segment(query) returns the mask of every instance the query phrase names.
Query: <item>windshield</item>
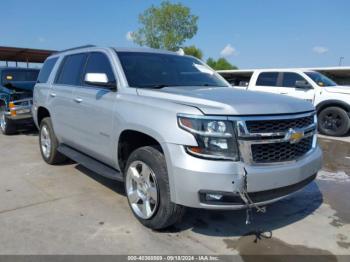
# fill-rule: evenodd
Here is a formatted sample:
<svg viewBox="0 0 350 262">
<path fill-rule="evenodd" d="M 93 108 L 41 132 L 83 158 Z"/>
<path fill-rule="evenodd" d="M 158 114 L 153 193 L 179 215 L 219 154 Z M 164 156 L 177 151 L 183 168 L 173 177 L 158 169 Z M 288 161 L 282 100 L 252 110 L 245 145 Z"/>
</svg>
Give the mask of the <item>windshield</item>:
<svg viewBox="0 0 350 262">
<path fill-rule="evenodd" d="M 149 88 L 160 88 L 168 86 L 202 86 L 219 87 L 228 86 L 226 82 L 222 80 L 210 69 L 198 60 L 191 57 L 167 54 L 148 53 L 140 52 L 118 52 L 118 56 L 120 60 L 130 87 Z"/>
<path fill-rule="evenodd" d="M 327 87 L 332 86 L 336 86 L 337 84 L 335 82 L 324 75 L 320 73 L 316 72 L 305 72 L 305 74 L 311 78 L 316 84 L 322 87 L 324 86 Z"/>
<path fill-rule="evenodd" d="M 2 84 L 10 82 L 25 81 L 36 81 L 38 76 L 39 70 L 3 70 L 2 77 Z"/>
</svg>

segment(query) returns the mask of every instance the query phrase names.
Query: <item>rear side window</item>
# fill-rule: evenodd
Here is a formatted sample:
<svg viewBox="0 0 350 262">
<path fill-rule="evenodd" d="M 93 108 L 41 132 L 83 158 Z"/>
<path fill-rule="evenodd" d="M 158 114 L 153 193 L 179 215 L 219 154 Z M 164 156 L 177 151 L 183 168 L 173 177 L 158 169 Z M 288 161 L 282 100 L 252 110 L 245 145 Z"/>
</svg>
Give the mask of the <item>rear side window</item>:
<svg viewBox="0 0 350 262">
<path fill-rule="evenodd" d="M 58 59 L 58 57 L 54 58 L 53 58 L 46 60 L 41 70 L 40 71 L 37 81 L 39 83 L 45 83 L 47 82 L 50 75 L 54 66 L 56 63 Z"/>
<path fill-rule="evenodd" d="M 259 86 L 277 86 L 278 74 L 278 72 L 264 72 L 266 73 L 261 73 L 258 78 L 257 81 L 256 85 Z"/>
<path fill-rule="evenodd" d="M 110 62 L 108 58 L 105 54 L 98 52 L 94 52 L 89 55 L 85 70 L 85 74 L 88 73 L 102 73 L 106 74 L 109 82 L 113 83 L 115 82 L 115 78 L 112 69 Z"/>
<path fill-rule="evenodd" d="M 282 86 L 285 87 L 295 87 L 296 85 L 296 81 L 305 80 L 302 76 L 296 73 L 288 72 L 290 73 L 283 73 L 283 79 Z"/>
<path fill-rule="evenodd" d="M 85 53 L 81 53 L 83 54 L 78 54 L 70 55 L 65 57 L 60 68 L 58 78 L 57 76 L 56 82 L 57 84 L 74 85 L 81 85 L 81 76 L 86 60 L 87 54 Z"/>
</svg>

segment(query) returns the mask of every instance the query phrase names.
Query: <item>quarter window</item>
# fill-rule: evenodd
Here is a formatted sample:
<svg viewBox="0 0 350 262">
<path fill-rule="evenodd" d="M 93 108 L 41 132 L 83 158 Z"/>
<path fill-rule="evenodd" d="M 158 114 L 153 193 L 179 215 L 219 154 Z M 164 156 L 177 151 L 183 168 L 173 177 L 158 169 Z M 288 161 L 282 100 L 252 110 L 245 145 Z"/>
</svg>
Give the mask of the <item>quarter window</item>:
<svg viewBox="0 0 350 262">
<path fill-rule="evenodd" d="M 259 86 L 277 86 L 278 74 L 277 72 L 267 72 L 265 73 L 261 73 L 258 78 L 257 81 L 256 85 Z"/>
<path fill-rule="evenodd" d="M 284 73 L 283 76 L 283 81 L 282 86 L 285 87 L 295 87 L 296 85 L 296 81 L 305 81 L 305 79 L 300 75 L 296 73 L 288 72 L 290 73 Z"/>
<path fill-rule="evenodd" d="M 94 52 L 89 55 L 85 70 L 85 74 L 90 73 L 103 73 L 107 75 L 108 80 L 111 84 L 115 82 L 115 78 L 113 72 L 110 62 L 108 58 L 105 54 L 98 52 Z"/>
<path fill-rule="evenodd" d="M 45 61 L 42 68 L 41 68 L 37 81 L 39 83 L 45 83 L 47 82 L 50 75 L 54 66 L 56 63 L 58 59 L 58 57 L 54 58 L 52 58 Z"/>
<path fill-rule="evenodd" d="M 77 54 L 66 56 L 61 66 L 59 75 L 56 81 L 57 84 L 74 85 L 81 85 L 81 76 L 86 60 L 87 54 L 85 53 L 81 53 L 83 54 Z"/>
</svg>

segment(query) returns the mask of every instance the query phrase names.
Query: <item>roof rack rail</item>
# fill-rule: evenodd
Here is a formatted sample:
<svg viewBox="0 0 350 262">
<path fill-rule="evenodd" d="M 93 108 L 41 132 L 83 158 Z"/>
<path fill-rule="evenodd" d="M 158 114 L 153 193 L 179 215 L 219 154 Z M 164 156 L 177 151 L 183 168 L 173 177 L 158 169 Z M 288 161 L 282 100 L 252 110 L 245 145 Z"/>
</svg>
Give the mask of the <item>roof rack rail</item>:
<svg viewBox="0 0 350 262">
<path fill-rule="evenodd" d="M 97 47 L 94 45 L 82 45 L 84 46 L 80 46 L 67 49 L 59 51 L 56 53 L 61 53 L 63 52 L 70 51 L 78 49 L 93 47 Z"/>
</svg>

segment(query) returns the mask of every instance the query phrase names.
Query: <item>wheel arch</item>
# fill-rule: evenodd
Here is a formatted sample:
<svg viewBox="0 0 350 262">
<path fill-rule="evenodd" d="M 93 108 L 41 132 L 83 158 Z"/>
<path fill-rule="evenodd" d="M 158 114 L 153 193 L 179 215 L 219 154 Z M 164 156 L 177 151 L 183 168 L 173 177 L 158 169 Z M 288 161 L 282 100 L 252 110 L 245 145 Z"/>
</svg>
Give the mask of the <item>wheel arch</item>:
<svg viewBox="0 0 350 262">
<path fill-rule="evenodd" d="M 131 129 L 127 129 L 122 131 L 119 137 L 117 146 L 118 153 L 117 151 L 118 159 L 118 164 L 120 169 L 123 173 L 128 158 L 133 151 L 138 148 L 145 146 L 158 146 L 164 154 L 164 151 L 158 139 L 151 135 L 146 133 L 147 132 Z"/>
<path fill-rule="evenodd" d="M 342 101 L 338 100 L 327 100 L 320 103 L 316 106 L 317 114 L 318 114 L 324 109 L 328 107 L 339 107 L 345 110 L 348 114 L 349 116 L 350 112 L 350 105 Z"/>
<path fill-rule="evenodd" d="M 41 122 L 45 117 L 49 117 L 51 116 L 49 110 L 47 108 L 40 106 L 39 108 L 38 106 L 37 113 L 37 121 L 39 127 L 41 123 Z"/>
</svg>

